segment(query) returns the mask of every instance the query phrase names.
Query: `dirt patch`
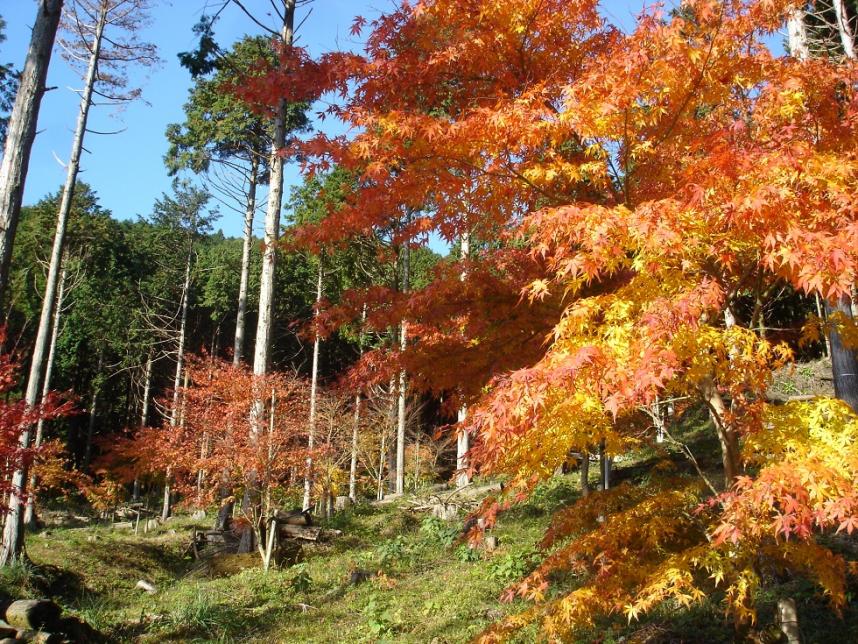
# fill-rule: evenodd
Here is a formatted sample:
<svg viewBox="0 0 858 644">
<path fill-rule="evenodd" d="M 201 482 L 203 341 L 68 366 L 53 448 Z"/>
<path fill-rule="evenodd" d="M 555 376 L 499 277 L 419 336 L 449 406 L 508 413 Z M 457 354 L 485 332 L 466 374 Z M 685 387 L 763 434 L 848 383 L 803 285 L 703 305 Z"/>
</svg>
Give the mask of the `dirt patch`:
<svg viewBox="0 0 858 644">
<path fill-rule="evenodd" d="M 834 396 L 834 392 L 830 358 L 824 358 L 816 360 L 789 365 L 775 372 L 772 384 L 767 392 L 768 397 L 774 400 L 785 401 L 796 396 Z"/>
</svg>

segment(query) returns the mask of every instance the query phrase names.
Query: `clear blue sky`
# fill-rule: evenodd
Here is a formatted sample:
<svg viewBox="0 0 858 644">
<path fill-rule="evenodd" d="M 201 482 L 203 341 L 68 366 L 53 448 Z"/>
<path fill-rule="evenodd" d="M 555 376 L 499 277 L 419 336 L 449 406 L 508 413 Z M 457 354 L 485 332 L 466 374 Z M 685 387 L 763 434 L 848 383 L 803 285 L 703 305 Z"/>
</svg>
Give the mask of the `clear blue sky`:
<svg viewBox="0 0 858 644">
<path fill-rule="evenodd" d="M 113 136 L 88 135 L 84 146 L 92 153 L 83 155 L 81 178 L 95 189 L 103 205 L 121 219 L 148 214 L 155 199 L 171 187 L 161 160 L 167 148 L 164 133 L 167 123 L 183 121 L 182 107 L 190 84 L 189 74 L 177 63 L 177 52 L 192 50 L 196 43 L 191 29 L 203 13 L 209 13 L 221 4 L 220 0 L 157 0 L 152 25 L 142 37 L 159 45 L 162 66 L 132 77 L 143 86 L 145 102 L 133 103 L 118 115 L 103 106 L 91 111 L 90 128 L 99 131 L 126 130 Z M 80 82 L 55 50 L 49 71 L 48 85 L 58 87 L 44 97 L 39 120 L 39 134 L 33 149 L 26 186 L 25 203 L 30 204 L 61 187 L 66 172 L 57 159 L 65 161 L 68 157 L 79 98 L 70 88 L 80 87 Z M 370 19 L 393 6 L 393 0 L 316 0 L 310 7 L 299 8 L 296 23 L 307 18 L 298 34 L 298 44 L 308 47 L 313 55 L 337 49 L 354 49 L 360 46 L 349 34 L 349 28 L 356 14 Z M 12 62 L 20 70 L 25 56 L 36 7 L 34 0 L 6 0 L 0 4 L 0 13 L 7 22 L 7 40 L 0 45 L 0 62 Z M 224 11 L 216 27 L 216 35 L 221 45 L 228 46 L 246 33 L 258 34 L 261 30 L 232 5 Z M 613 22 L 629 27 L 645 0 L 603 0 L 604 11 Z M 241 226 L 239 216 L 221 207 L 222 217 L 216 225 L 229 235 L 239 235 Z M 264 17 L 269 0 L 246 0 L 246 5 Z M 300 181 L 298 168 L 292 165 L 286 175 L 287 191 Z M 330 128 L 335 124 L 326 122 L 321 127 Z"/>
</svg>

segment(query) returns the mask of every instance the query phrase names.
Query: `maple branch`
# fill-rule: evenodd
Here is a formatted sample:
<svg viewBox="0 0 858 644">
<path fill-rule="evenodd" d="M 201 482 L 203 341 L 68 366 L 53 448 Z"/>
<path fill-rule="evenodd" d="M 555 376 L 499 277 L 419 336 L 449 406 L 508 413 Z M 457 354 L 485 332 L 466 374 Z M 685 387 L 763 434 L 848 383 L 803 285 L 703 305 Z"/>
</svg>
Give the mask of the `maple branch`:
<svg viewBox="0 0 858 644">
<path fill-rule="evenodd" d="M 720 11 L 716 27 L 709 44 L 705 58 L 697 76 L 664 133 L 655 141 L 653 147 L 657 147 L 667 139 L 678 123 L 680 118 L 693 97 L 697 94 L 700 87 L 703 81 L 706 70 L 712 57 L 716 40 L 724 21 L 724 3 L 722 2 Z"/>
</svg>

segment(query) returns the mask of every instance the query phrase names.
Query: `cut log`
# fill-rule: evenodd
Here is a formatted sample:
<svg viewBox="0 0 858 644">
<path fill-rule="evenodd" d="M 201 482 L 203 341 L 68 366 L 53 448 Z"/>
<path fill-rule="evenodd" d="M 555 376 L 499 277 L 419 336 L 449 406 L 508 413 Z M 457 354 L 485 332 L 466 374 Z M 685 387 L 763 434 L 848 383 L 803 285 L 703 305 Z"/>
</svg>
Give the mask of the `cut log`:
<svg viewBox="0 0 858 644">
<path fill-rule="evenodd" d="M 322 528 L 315 526 L 299 526 L 286 523 L 279 526 L 282 535 L 289 537 L 302 539 L 312 541 L 318 541 Z"/>
<path fill-rule="evenodd" d="M 12 603 L 6 610 L 6 622 L 11 626 L 23 630 L 30 629 L 34 630 L 45 629 L 52 630 L 60 618 L 61 610 L 55 603 L 49 600 L 40 599 L 38 600 L 19 600 Z"/>
<path fill-rule="evenodd" d="M 290 511 L 280 510 L 276 512 L 275 517 L 280 525 L 288 524 L 290 525 L 309 526 L 313 524 L 312 515 L 309 510 L 294 509 Z"/>
<path fill-rule="evenodd" d="M 156 594 L 157 590 L 156 586 L 153 584 L 144 580 L 139 580 L 135 586 L 136 589 L 142 590 L 149 594 Z"/>
<path fill-rule="evenodd" d="M 497 537 L 493 535 L 487 535 L 484 540 L 485 549 L 490 552 L 496 550 L 498 546 L 499 542 Z"/>
<path fill-rule="evenodd" d="M 114 523 L 112 527 L 116 530 L 133 529 L 133 521 L 126 521 L 124 522 L 118 522 Z"/>
</svg>

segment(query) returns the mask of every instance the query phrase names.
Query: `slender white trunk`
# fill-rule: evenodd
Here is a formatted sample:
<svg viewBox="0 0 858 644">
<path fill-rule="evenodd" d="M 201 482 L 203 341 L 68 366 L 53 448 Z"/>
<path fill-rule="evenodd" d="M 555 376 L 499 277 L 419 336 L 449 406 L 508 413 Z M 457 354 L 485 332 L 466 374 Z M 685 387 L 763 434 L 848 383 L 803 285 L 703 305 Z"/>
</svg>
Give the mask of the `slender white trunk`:
<svg viewBox="0 0 858 644">
<path fill-rule="evenodd" d="M 144 379 L 144 385 L 142 398 L 140 427 L 146 427 L 148 423 L 149 400 L 150 396 L 153 363 L 153 359 L 151 353 L 147 357 Z M 134 477 L 132 499 L 135 501 L 139 500 L 140 494 L 140 485 L 139 476 Z"/>
<path fill-rule="evenodd" d="M 243 357 L 244 350 L 247 298 L 252 242 L 253 224 L 256 206 L 256 195 L 258 176 L 258 160 L 254 154 L 251 163 L 251 167 L 244 223 L 244 232 L 238 302 L 234 346 L 233 365 L 239 366 Z"/>
<path fill-rule="evenodd" d="M 798 8 L 794 8 L 789 15 L 787 24 L 788 40 L 788 44 L 791 55 L 800 60 L 804 60 L 808 59 L 810 55 L 805 20 L 805 10 Z"/>
<path fill-rule="evenodd" d="M 180 325 L 178 339 L 176 369 L 174 374 L 172 404 L 170 412 L 169 425 L 171 430 L 175 430 L 179 422 L 179 398 L 182 374 L 184 367 L 184 354 L 186 339 L 186 331 L 191 285 L 191 272 L 193 253 L 193 236 L 189 242 L 186 260 L 185 273 L 180 312 Z M 162 511 L 162 519 L 166 520 L 171 514 L 171 504 L 170 467 L 165 474 L 165 481 Z M 194 221 L 190 233 L 192 236 L 197 225 Z"/>
<path fill-rule="evenodd" d="M 36 130 L 41 101 L 45 91 L 45 82 L 57 29 L 62 12 L 63 0 L 40 0 L 32 32 L 26 59 L 15 101 L 8 123 L 7 134 L 0 170 L 0 297 L 6 291 L 12 250 L 21 208 L 31 149 L 36 135 Z"/>
<path fill-rule="evenodd" d="M 400 494 L 404 492 L 405 470 L 405 445 L 407 386 L 407 375 L 404 369 L 400 369 L 398 393 L 398 411 L 396 455 L 396 484 L 395 491 Z M 402 279 L 403 292 L 408 292 L 410 284 L 410 248 L 407 241 L 402 250 L 402 267 L 403 272 Z M 407 322 L 403 319 L 400 326 L 400 336 L 399 340 L 400 352 L 404 353 L 407 347 Z"/>
<path fill-rule="evenodd" d="M 467 406 L 463 404 L 458 411 L 457 420 L 460 427 L 457 437 L 457 469 L 458 473 L 456 479 L 457 487 L 462 487 L 470 484 L 470 477 L 466 470 L 468 466 L 467 453 L 470 448 L 470 439 L 469 432 L 461 427 L 467 417 Z M 464 261 L 469 257 L 470 251 L 470 233 L 464 232 L 461 238 L 461 257 Z M 467 275 L 464 269 L 460 276 L 461 281 L 465 280 Z"/>
<path fill-rule="evenodd" d="M 856 56 L 853 30 L 849 20 L 846 4 L 845 0 L 833 0 L 836 17 L 839 36 L 846 58 L 854 60 Z"/>
<path fill-rule="evenodd" d="M 49 341 L 51 323 L 59 279 L 65 234 L 73 196 L 93 90 L 97 75 L 98 62 L 106 17 L 106 7 L 102 7 L 98 18 L 79 111 L 65 183 L 58 212 L 54 239 L 37 335 L 33 353 L 25 398 L 27 405 L 32 408 L 37 404 L 41 390 L 43 369 Z M 15 470 L 12 479 L 12 487 L 4 531 L 3 550 L 0 559 L 2 565 L 19 558 L 23 551 L 23 512 L 28 480 L 27 469 L 26 465 Z M 30 448 L 31 427 L 25 427 L 20 436 L 19 442 L 22 449 Z"/>
<path fill-rule="evenodd" d="M 50 342 L 40 403 L 44 404 L 50 391 L 51 381 L 61 316 L 62 312 L 67 271 L 63 268 L 58 285 L 57 300 L 54 309 Z M 35 519 L 34 506 L 34 497 L 37 480 L 35 476 L 31 474 L 29 484 L 31 495 L 27 498 L 24 521 L 25 525 L 32 525 Z M 44 419 L 40 417 L 37 423 L 34 445 L 37 449 L 42 445 L 44 433 Z"/>
<path fill-rule="evenodd" d="M 353 503 L 356 501 L 356 481 L 359 439 L 360 417 L 361 395 L 360 390 L 355 394 L 354 409 L 354 413 L 349 476 L 349 497 Z M 359 347 L 359 353 L 362 358 L 363 355 L 363 345 L 364 339 L 363 330 L 366 320 L 366 315 L 367 307 L 364 303 L 361 319 L 361 328 L 358 341 Z"/>
<path fill-rule="evenodd" d="M 253 372 L 256 377 L 266 375 L 269 367 L 273 321 L 276 263 L 282 201 L 284 160 L 281 153 L 285 145 L 288 105 L 285 99 L 280 98 L 273 122 L 273 134 L 270 153 L 270 176 L 264 235 L 264 247 L 261 270 L 257 325 L 254 350 Z M 251 440 L 257 440 L 264 427 L 264 391 L 256 391 L 249 415 Z M 285 51 L 292 46 L 295 5 L 296 0 L 284 0 L 283 24 L 281 30 L 281 51 Z M 242 509 L 247 512 L 258 505 L 257 472 L 248 472 Z M 249 552 L 253 550 L 253 531 L 248 531 L 242 537 L 238 552 Z"/>
<path fill-rule="evenodd" d="M 273 125 L 273 137 L 271 147 L 269 192 L 265 223 L 264 250 L 260 280 L 259 304 L 253 368 L 255 375 L 266 375 L 269 365 L 274 303 L 274 284 L 282 200 L 284 159 L 280 154 L 285 145 L 286 127 L 288 105 L 285 99 L 280 99 Z M 295 0 L 284 0 L 284 21 L 281 32 L 282 47 L 284 51 L 293 45 L 293 28 L 295 8 Z"/>
<path fill-rule="evenodd" d="M 316 426 L 318 374 L 319 362 L 320 338 L 317 332 L 314 340 L 311 373 L 310 407 L 308 441 L 308 456 L 306 460 L 304 486 L 303 509 L 306 510 L 310 508 L 313 479 L 313 464 L 312 451 L 314 447 Z M 319 317 L 319 308 L 322 297 L 323 277 L 323 264 L 322 259 L 320 255 L 318 268 L 316 290 L 316 309 L 314 313 L 314 319 Z"/>
<path fill-rule="evenodd" d="M 144 380 L 144 385 L 141 409 L 141 427 L 145 427 L 148 425 L 149 403 L 151 388 L 153 365 L 153 358 L 150 352 L 147 358 Z"/>
</svg>

